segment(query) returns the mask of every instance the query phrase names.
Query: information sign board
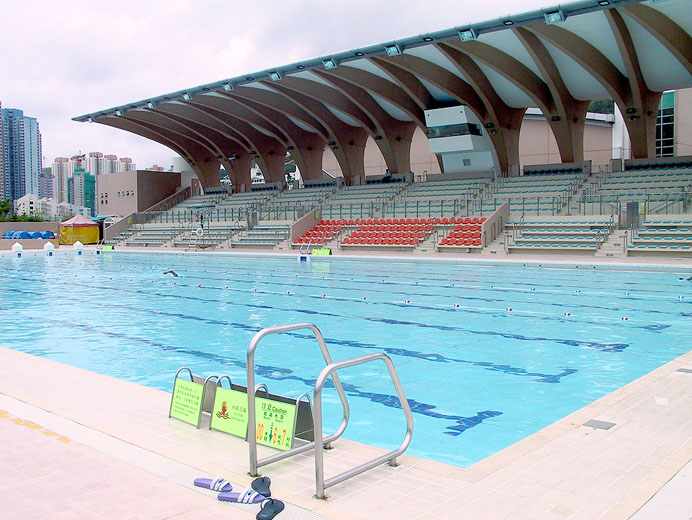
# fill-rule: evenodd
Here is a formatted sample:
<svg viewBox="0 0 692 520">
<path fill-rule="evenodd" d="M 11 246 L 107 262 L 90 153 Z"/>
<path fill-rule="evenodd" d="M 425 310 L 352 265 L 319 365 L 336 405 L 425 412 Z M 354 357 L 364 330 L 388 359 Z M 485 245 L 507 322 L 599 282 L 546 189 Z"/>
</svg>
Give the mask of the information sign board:
<svg viewBox="0 0 692 520">
<path fill-rule="evenodd" d="M 296 411 L 296 405 L 269 399 L 256 397 L 255 401 L 256 419 L 257 426 L 255 432 L 257 443 L 279 449 L 285 451 L 291 449 L 293 443 L 293 439 Z"/>
<path fill-rule="evenodd" d="M 214 404 L 212 410 L 210 427 L 214 429 L 246 439 L 248 427 L 248 398 L 246 393 L 242 391 L 228 389 L 218 386 L 216 390 Z"/>
<path fill-rule="evenodd" d="M 199 426 L 204 389 L 204 385 L 176 377 L 173 393 L 170 412 L 170 416 L 198 427 Z"/>
</svg>

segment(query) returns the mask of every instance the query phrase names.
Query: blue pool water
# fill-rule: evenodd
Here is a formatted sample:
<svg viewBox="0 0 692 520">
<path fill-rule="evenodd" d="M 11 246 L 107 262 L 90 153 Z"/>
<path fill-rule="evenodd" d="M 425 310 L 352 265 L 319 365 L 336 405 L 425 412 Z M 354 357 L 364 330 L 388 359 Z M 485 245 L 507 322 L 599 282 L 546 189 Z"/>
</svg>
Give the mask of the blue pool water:
<svg viewBox="0 0 692 520">
<path fill-rule="evenodd" d="M 176 369 L 187 365 L 198 375 L 227 374 L 238 384 L 245 384 L 245 354 L 252 336 L 263 327 L 299 322 L 313 322 L 322 330 L 335 361 L 382 350 L 393 358 L 414 413 L 415 431 L 409 454 L 464 467 L 510 445 L 688 351 L 692 334 L 692 282 L 679 281 L 677 272 L 664 273 L 403 263 L 315 261 L 301 264 L 293 258 L 216 257 L 200 255 L 59 253 L 52 257 L 42 255 L 0 256 L 0 345 L 170 392 Z M 400 444 L 406 424 L 384 365 L 380 363 L 344 370 L 341 375 L 353 411 L 345 437 L 387 448 Z M 257 353 L 258 381 L 266 383 L 272 393 L 294 396 L 309 391 L 324 363 L 309 331 L 266 337 Z M 337 427 L 341 412 L 333 389 L 324 396 L 327 428 Z M 170 268 L 181 274 L 179 279 L 162 273 Z"/>
</svg>

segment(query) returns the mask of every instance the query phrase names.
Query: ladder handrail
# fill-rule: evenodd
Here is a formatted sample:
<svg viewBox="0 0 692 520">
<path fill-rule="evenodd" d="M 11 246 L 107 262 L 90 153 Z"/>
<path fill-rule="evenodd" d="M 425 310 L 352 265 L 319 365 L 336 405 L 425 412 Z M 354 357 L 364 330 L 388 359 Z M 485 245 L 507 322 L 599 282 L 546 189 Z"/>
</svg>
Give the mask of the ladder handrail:
<svg viewBox="0 0 692 520">
<path fill-rule="evenodd" d="M 412 413 L 396 370 L 390 357 L 383 353 L 375 353 L 328 364 L 318 377 L 314 386 L 313 397 L 313 411 L 316 487 L 316 498 L 326 499 L 324 492 L 326 488 L 387 462 L 391 465 L 396 466 L 396 458 L 406 450 L 411 441 L 414 425 Z M 335 383 L 338 381 L 336 371 L 341 369 L 378 360 L 382 360 L 387 367 L 405 415 L 407 425 L 404 439 L 398 448 L 363 464 L 345 471 L 326 480 L 324 478 L 324 459 L 323 452 L 325 443 L 330 442 L 331 437 L 322 438 L 322 390 L 327 380 L 330 376 Z"/>
<path fill-rule="evenodd" d="M 254 361 L 255 353 L 260 341 L 266 336 L 273 334 L 309 328 L 316 338 L 326 364 L 330 366 L 333 362 L 321 332 L 313 323 L 295 323 L 286 325 L 264 328 L 254 335 L 249 345 L 247 353 L 247 379 L 248 409 L 248 435 L 250 472 L 251 476 L 258 476 L 258 467 L 306 451 L 311 448 L 315 441 L 261 460 L 257 459 L 256 419 L 255 408 L 251 403 L 255 403 L 255 365 Z M 334 373 L 332 380 L 341 401 L 343 409 L 343 417 L 340 426 L 333 434 L 321 439 L 323 443 L 328 443 L 340 438 L 347 426 L 350 414 L 350 410 L 346 396 L 338 376 Z"/>
</svg>

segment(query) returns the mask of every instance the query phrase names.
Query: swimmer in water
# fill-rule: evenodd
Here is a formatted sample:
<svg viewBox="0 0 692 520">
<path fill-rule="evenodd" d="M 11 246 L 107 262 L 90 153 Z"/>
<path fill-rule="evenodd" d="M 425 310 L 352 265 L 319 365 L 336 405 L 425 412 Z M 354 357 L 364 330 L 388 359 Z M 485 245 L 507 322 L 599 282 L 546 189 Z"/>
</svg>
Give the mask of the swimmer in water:
<svg viewBox="0 0 692 520">
<path fill-rule="evenodd" d="M 168 274 L 172 274 L 175 277 L 179 277 L 179 276 L 176 272 L 172 270 L 168 270 L 163 272 L 164 275 Z"/>
</svg>

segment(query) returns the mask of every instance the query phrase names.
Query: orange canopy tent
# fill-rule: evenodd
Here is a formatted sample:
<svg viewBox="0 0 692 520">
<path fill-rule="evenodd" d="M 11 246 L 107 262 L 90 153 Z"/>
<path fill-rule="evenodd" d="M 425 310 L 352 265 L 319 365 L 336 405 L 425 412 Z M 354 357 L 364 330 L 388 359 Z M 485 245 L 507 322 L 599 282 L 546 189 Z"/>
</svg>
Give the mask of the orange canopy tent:
<svg viewBox="0 0 692 520">
<path fill-rule="evenodd" d="M 78 241 L 84 244 L 97 243 L 99 240 L 99 227 L 97 223 L 79 214 L 59 224 L 59 236 L 60 244 L 73 244 Z"/>
</svg>

